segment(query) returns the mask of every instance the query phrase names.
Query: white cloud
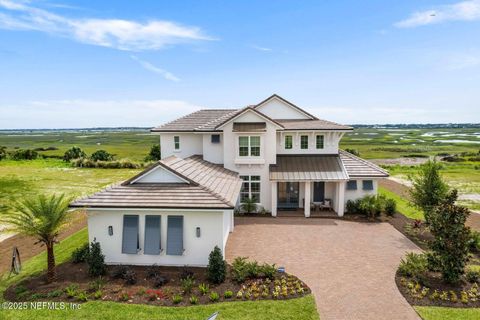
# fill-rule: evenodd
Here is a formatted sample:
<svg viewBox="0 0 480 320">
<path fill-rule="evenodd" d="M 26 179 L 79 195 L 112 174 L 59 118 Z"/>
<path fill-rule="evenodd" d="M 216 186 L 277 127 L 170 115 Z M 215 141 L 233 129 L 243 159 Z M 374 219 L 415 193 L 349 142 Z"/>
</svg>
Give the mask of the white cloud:
<svg viewBox="0 0 480 320">
<path fill-rule="evenodd" d="M 252 45 L 251 47 L 257 50 L 267 52 L 272 51 L 272 49 L 267 47 L 258 46 L 256 45 Z"/>
<path fill-rule="evenodd" d="M 131 58 L 136 61 L 145 69 L 149 71 L 153 72 L 162 76 L 167 80 L 173 81 L 176 82 L 180 81 L 180 79 L 171 73 L 165 70 L 155 66 L 152 64 L 148 62 L 141 59 L 134 55 L 131 55 Z"/>
<path fill-rule="evenodd" d="M 32 101 L 19 104 L 8 104 L 0 105 L 0 128 L 5 129 L 32 128 L 75 128 L 98 127 L 139 126 L 151 127 L 159 125 L 177 118 L 182 115 L 190 113 L 199 109 L 199 107 L 186 101 L 176 100 L 92 100 L 74 99 L 72 100 Z"/>
<path fill-rule="evenodd" d="M 398 22 L 393 25 L 399 28 L 408 28 L 445 22 L 450 21 L 471 21 L 480 19 L 480 0 L 469 0 L 467 1 L 460 2 L 453 4 L 440 6 L 436 8 L 424 11 L 414 12 L 406 19 Z"/>
<path fill-rule="evenodd" d="M 142 22 L 118 19 L 94 19 L 90 18 L 74 19 L 53 13 L 49 11 L 31 6 L 28 2 L 15 2 L 8 0 L 0 0 L 0 10 L 4 9 L 0 14 L 0 28 L 14 30 L 30 30 L 48 33 L 71 38 L 79 42 L 130 51 L 157 50 L 169 45 L 191 41 L 202 40 L 215 40 L 204 34 L 200 28 L 192 26 L 184 26 L 174 22 L 157 20 Z"/>
</svg>

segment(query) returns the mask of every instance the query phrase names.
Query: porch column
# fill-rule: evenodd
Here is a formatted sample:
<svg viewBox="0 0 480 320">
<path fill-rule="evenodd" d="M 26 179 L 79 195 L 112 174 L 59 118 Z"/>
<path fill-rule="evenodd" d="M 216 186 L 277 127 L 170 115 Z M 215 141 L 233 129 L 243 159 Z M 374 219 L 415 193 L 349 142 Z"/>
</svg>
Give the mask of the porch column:
<svg viewBox="0 0 480 320">
<path fill-rule="evenodd" d="M 304 184 L 304 213 L 306 218 L 310 217 L 310 213 L 311 195 L 311 182 L 307 181 Z"/>
<path fill-rule="evenodd" d="M 345 203 L 344 204 L 345 198 L 345 190 L 346 182 L 344 181 L 338 181 L 336 185 L 336 201 L 335 208 L 336 206 L 338 216 L 341 217 L 344 215 L 344 211 Z"/>
<path fill-rule="evenodd" d="M 278 216 L 277 215 L 277 182 L 275 181 L 273 182 L 271 182 L 271 215 L 274 217 Z"/>
</svg>

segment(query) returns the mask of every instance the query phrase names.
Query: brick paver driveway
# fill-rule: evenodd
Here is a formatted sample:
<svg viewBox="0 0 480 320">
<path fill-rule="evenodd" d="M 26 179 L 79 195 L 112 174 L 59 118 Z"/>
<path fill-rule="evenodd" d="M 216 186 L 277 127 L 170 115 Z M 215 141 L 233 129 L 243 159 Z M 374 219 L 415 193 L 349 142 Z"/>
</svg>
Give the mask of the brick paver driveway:
<svg viewBox="0 0 480 320">
<path fill-rule="evenodd" d="M 237 256 L 247 256 L 253 259 L 286 267 L 286 271 L 298 276 L 310 286 L 315 296 L 318 309 L 322 320 L 337 319 L 420 319 L 399 292 L 394 281 L 394 275 L 399 262 L 407 251 L 418 251 L 418 247 L 387 223 L 367 223 L 330 219 L 280 218 L 237 218 L 234 232 L 230 236 L 227 244 L 226 255 L 228 262 Z"/>
</svg>

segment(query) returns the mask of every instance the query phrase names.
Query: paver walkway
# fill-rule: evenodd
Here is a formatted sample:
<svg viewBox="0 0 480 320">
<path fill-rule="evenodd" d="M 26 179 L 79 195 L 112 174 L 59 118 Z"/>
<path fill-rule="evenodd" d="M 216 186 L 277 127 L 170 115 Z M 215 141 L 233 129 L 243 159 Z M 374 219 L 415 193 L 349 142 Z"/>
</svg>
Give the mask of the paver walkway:
<svg viewBox="0 0 480 320">
<path fill-rule="evenodd" d="M 367 223 L 330 219 L 280 218 L 242 218 L 235 219 L 235 231 L 230 235 L 226 250 L 226 259 L 231 262 L 235 256 L 247 256 L 262 262 L 275 263 L 280 266 L 285 266 L 287 272 L 297 275 L 310 286 L 315 297 L 321 320 L 360 319 L 398 319 L 407 320 L 420 318 L 397 289 L 394 278 L 395 272 L 400 260 L 407 251 L 420 251 L 417 246 L 387 223 Z"/>
</svg>

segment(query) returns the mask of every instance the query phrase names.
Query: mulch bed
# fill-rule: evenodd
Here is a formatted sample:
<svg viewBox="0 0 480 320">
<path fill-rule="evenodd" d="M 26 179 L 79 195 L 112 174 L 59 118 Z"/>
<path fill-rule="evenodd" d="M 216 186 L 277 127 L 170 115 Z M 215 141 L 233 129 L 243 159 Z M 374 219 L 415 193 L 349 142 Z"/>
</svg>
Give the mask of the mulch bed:
<svg viewBox="0 0 480 320">
<path fill-rule="evenodd" d="M 160 275 L 168 279 L 167 283 L 159 288 L 153 287 L 153 279 L 147 278 L 148 266 L 127 266 L 136 273 L 137 281 L 134 285 L 125 284 L 125 280 L 112 277 L 117 266 L 108 266 L 108 275 L 103 277 L 104 285 L 101 289 L 102 294 L 97 300 L 165 306 L 184 306 L 191 305 L 189 300 L 191 296 L 197 296 L 199 305 L 211 303 L 209 295 L 213 290 L 219 294 L 218 302 L 273 299 L 282 300 L 300 297 L 311 293 L 309 287 L 295 276 L 285 273 L 276 273 L 274 281 L 263 278 L 251 279 L 239 284 L 235 282 L 228 276 L 225 282 L 219 285 L 213 285 L 208 283 L 205 268 L 165 267 L 157 266 Z M 94 295 L 95 289 L 90 288 L 95 279 L 88 275 L 88 266 L 84 263 L 75 264 L 70 261 L 57 266 L 57 282 L 50 284 L 46 284 L 46 274 L 30 278 L 7 289 L 4 295 L 8 301 L 23 301 L 27 300 L 84 302 L 75 297 L 68 299 L 65 288 L 73 284 L 78 286 L 77 293 L 83 292 L 88 295 L 88 300 L 95 300 Z M 192 272 L 195 280 L 195 284 L 191 293 L 183 293 L 180 277 L 185 270 Z M 288 288 L 287 295 L 280 294 L 277 298 L 273 297 L 274 286 L 282 286 L 282 280 Z M 198 287 L 201 283 L 209 284 L 210 291 L 207 295 L 202 295 Z M 183 295 L 183 301 L 176 304 L 172 300 L 174 295 Z M 224 296 L 225 291 L 232 291 L 233 296 L 227 300 Z M 238 291 L 242 291 L 242 297 L 237 297 Z M 268 288 L 268 295 L 261 295 Z M 292 292 L 291 288 L 296 288 L 296 294 Z"/>
</svg>

